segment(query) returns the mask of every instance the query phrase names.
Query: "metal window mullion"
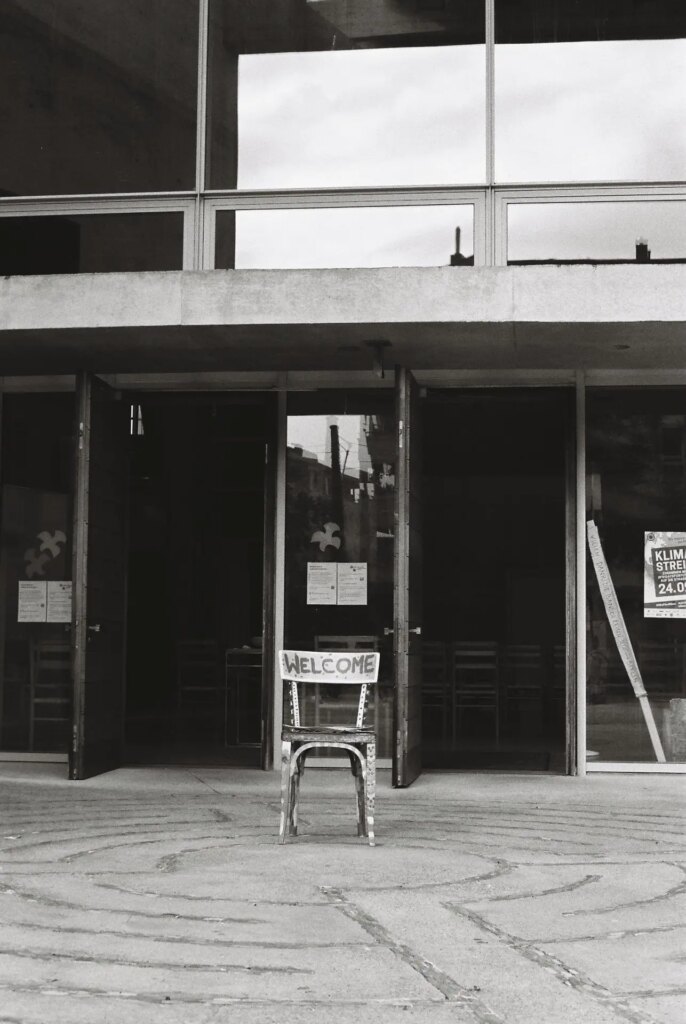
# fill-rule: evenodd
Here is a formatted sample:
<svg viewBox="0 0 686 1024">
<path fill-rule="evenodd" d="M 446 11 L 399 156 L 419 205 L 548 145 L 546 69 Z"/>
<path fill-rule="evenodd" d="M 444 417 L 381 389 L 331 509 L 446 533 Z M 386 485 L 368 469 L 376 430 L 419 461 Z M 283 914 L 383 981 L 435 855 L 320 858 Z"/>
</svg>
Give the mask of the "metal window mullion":
<svg viewBox="0 0 686 1024">
<path fill-rule="evenodd" d="M 494 190 L 495 176 L 495 0 L 485 0 L 485 119 L 486 179 L 485 224 L 486 232 L 485 265 L 492 266 L 497 265 L 497 237 L 502 233 L 497 219 L 499 211 Z"/>
<path fill-rule="evenodd" d="M 181 196 L 177 198 L 151 198 L 143 197 L 99 200 L 96 202 L 83 199 L 62 199 L 55 202 L 29 201 L 18 202 L 6 207 L 0 206 L 0 218 L 7 218 L 17 216 L 54 216 L 85 215 L 89 216 L 136 213 L 186 212 L 193 207 L 194 198 Z"/>
<path fill-rule="evenodd" d="M 199 0 L 198 53 L 197 99 L 196 110 L 196 136 L 195 205 L 193 217 L 193 243 L 190 264 L 184 259 L 184 269 L 198 269 L 204 267 L 204 228 L 205 224 L 203 194 L 206 182 L 207 129 L 208 47 L 209 21 L 209 8 L 210 0 Z"/>
<path fill-rule="evenodd" d="M 445 187 L 426 189 L 390 188 L 375 190 L 356 189 L 291 191 L 281 191 L 204 193 L 206 203 L 216 209 L 296 209 L 401 206 L 414 206 L 471 204 L 483 198 L 485 188 L 481 186 Z"/>
<path fill-rule="evenodd" d="M 286 533 L 286 457 L 288 421 L 287 416 L 287 405 L 286 378 L 283 374 L 279 386 L 277 414 L 277 467 L 276 471 L 274 563 L 275 569 L 274 594 L 274 652 L 273 663 L 275 667 L 274 679 L 273 724 L 273 759 L 274 771 L 280 767 L 281 751 L 281 734 L 283 722 L 283 684 L 279 670 L 280 660 L 277 653 L 284 647 L 285 603 L 285 555 Z"/>
<path fill-rule="evenodd" d="M 576 645 L 576 686 L 577 690 L 576 719 L 576 775 L 585 776 L 587 769 L 586 677 L 586 485 L 586 385 L 584 371 L 577 371 L 576 378 Z"/>
</svg>

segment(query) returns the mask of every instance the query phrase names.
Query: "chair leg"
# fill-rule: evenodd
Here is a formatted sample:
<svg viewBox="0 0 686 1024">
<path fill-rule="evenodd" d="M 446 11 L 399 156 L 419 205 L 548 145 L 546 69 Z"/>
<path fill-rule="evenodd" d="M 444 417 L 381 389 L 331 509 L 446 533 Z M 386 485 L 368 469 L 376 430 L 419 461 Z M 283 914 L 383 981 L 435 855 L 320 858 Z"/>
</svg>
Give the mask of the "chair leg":
<svg viewBox="0 0 686 1024">
<path fill-rule="evenodd" d="M 375 846 L 374 827 L 375 794 L 376 772 L 376 747 L 375 743 L 367 743 L 364 776 L 366 803 L 366 832 L 370 846 Z"/>
<path fill-rule="evenodd" d="M 295 754 L 292 758 L 292 764 L 290 776 L 290 808 L 289 831 L 290 835 L 297 836 L 298 832 L 298 817 L 299 795 L 301 775 L 304 769 L 304 754 L 301 763 L 297 750 Z"/>
<path fill-rule="evenodd" d="M 357 832 L 358 836 L 367 836 L 366 817 L 366 798 L 363 768 L 358 758 L 354 755 L 350 753 L 351 767 L 354 778 L 356 791 L 357 815 Z"/>
<path fill-rule="evenodd" d="M 282 744 L 281 771 L 281 814 L 280 819 L 279 844 L 285 844 L 291 813 L 290 807 L 291 799 L 290 765 L 291 759 L 291 743 L 283 739 Z"/>
</svg>

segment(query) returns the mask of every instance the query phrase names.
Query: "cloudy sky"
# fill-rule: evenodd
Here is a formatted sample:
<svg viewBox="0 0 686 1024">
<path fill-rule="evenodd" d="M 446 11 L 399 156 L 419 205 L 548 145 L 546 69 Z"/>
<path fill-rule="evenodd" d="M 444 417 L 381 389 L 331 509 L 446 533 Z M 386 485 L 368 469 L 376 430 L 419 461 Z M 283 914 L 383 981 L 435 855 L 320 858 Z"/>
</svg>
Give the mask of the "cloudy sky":
<svg viewBox="0 0 686 1024">
<path fill-rule="evenodd" d="M 485 47 L 448 46 L 248 55 L 241 58 L 239 97 L 239 188 L 293 188 L 398 185 L 478 184 L 485 177 Z M 497 46 L 496 68 L 496 177 L 501 182 L 684 180 L 686 172 L 686 43 L 678 39 Z M 428 209 L 283 212 L 238 215 L 238 266 L 442 265 L 450 261 L 456 225 L 463 229 L 462 253 L 472 253 L 470 210 L 435 207 Z M 511 212 L 511 258 L 632 257 L 637 236 L 646 236 L 654 256 L 686 255 L 686 217 L 683 204 L 656 203 L 642 210 L 640 204 L 612 203 Z"/>
</svg>

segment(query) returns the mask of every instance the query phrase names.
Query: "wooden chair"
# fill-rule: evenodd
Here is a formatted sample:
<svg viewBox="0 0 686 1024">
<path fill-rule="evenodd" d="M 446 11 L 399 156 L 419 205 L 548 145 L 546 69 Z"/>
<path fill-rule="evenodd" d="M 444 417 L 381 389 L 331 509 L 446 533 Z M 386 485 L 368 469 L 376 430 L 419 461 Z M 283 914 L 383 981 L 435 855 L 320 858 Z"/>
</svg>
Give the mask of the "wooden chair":
<svg viewBox="0 0 686 1024">
<path fill-rule="evenodd" d="M 522 716 L 526 714 L 526 720 L 540 729 L 542 723 L 543 701 L 544 666 L 541 646 L 536 644 L 507 644 L 504 649 L 502 660 L 502 672 L 505 684 L 506 712 L 508 717 L 520 724 L 523 720 Z"/>
<path fill-rule="evenodd" d="M 34 752 L 36 741 L 36 726 L 57 730 L 63 739 L 65 748 L 71 723 L 72 691 L 71 662 L 71 646 L 67 643 L 51 643 L 40 641 L 34 643 L 31 648 L 30 669 L 30 699 L 29 750 Z M 50 743 L 54 746 L 54 735 Z"/>
<path fill-rule="evenodd" d="M 376 733 L 364 725 L 369 685 L 378 681 L 379 653 L 356 655 L 350 650 L 337 652 L 280 652 L 279 660 L 281 679 L 290 684 L 291 723 L 282 727 L 281 813 L 279 843 L 284 844 L 288 835 L 297 835 L 299 790 L 306 757 L 310 751 L 324 748 L 344 750 L 348 755 L 356 787 L 358 836 L 367 836 L 370 846 L 374 846 L 374 825 Z M 358 686 L 359 692 L 356 721 L 347 725 L 320 725 L 306 726 L 301 724 L 298 682 L 302 681 L 284 656 L 295 653 L 301 658 L 326 660 L 338 670 L 326 679 L 335 686 Z M 362 683 L 341 671 L 345 664 L 362 657 L 372 659 L 373 671 Z"/>
<path fill-rule="evenodd" d="M 177 707 L 179 712 L 186 715 L 208 714 L 214 716 L 218 710 L 220 694 L 218 684 L 217 661 L 217 644 L 212 640 L 184 640 L 177 643 Z"/>
<path fill-rule="evenodd" d="M 457 735 L 461 728 L 463 711 L 468 710 L 487 713 L 493 715 L 496 745 L 500 736 L 499 649 L 496 641 L 459 641 L 454 643 L 452 652 L 454 688 L 453 717 L 453 735 Z"/>
<path fill-rule="evenodd" d="M 355 699 L 353 694 L 347 700 L 339 694 L 334 696 L 326 686 L 323 693 L 319 684 L 315 684 L 307 694 L 303 693 L 303 698 L 312 704 L 315 725 L 331 725 L 348 720 L 355 712 Z M 339 652 L 346 651 L 377 651 L 379 642 L 375 635 L 318 635 L 313 638 L 315 651 Z M 368 716 L 373 715 L 373 725 L 378 735 L 378 701 L 375 696 L 373 708 L 367 707 Z M 301 714 L 303 710 L 303 701 L 301 701 Z"/>
<path fill-rule="evenodd" d="M 422 711 L 428 713 L 424 718 L 426 722 L 430 713 L 437 713 L 439 717 L 440 732 L 443 744 L 447 742 L 450 725 L 453 695 L 452 690 L 452 676 L 450 670 L 446 644 L 441 641 L 430 641 L 424 640 L 422 644 Z"/>
</svg>

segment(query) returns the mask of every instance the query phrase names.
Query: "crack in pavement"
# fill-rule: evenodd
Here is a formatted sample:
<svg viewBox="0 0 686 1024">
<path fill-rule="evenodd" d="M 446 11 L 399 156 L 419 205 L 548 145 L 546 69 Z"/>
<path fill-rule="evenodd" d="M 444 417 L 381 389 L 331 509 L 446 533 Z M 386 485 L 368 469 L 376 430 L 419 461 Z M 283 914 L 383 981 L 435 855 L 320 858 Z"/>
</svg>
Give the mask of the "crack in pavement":
<svg viewBox="0 0 686 1024">
<path fill-rule="evenodd" d="M 41 905 L 74 910 L 85 913 L 107 914 L 123 916 L 128 918 L 137 917 L 159 920 L 173 918 L 173 919 L 214 923 L 240 924 L 245 922 L 246 918 L 228 917 L 221 917 L 170 912 L 154 913 L 128 908 L 90 907 L 51 896 L 13 889 L 0 883 L 0 894 L 14 895 L 21 899 Z M 282 906 L 299 906 L 303 904 L 297 902 L 289 903 L 283 902 Z M 178 899 L 183 899 L 183 897 L 170 896 L 161 898 Z M 259 901 L 243 900 L 257 906 Z M 322 902 L 313 905 L 323 906 L 328 904 Z M 255 923 L 261 923 L 259 919 L 255 919 Z"/>
<path fill-rule="evenodd" d="M 0 991 L 17 992 L 47 996 L 55 995 L 79 998 L 87 997 L 100 998 L 117 998 L 131 1002 L 166 1005 L 172 1004 L 217 1006 L 224 1005 L 245 1005 L 245 999 L 239 996 L 208 996 L 177 992 L 149 993 L 109 990 L 97 987 L 90 988 L 66 985 L 45 985 L 41 983 L 20 983 L 10 986 L 0 983 Z M 437 998 L 387 998 L 345 999 L 333 997 L 323 997 L 318 999 L 264 998 L 250 1000 L 250 1007 L 291 1007 L 297 1010 L 303 1006 L 321 1008 L 329 1015 L 330 1007 L 335 1006 L 368 1010 L 371 1005 L 398 1007 L 421 1007 L 434 1006 L 444 1001 Z"/>
<path fill-rule="evenodd" d="M 408 966 L 422 976 L 426 982 L 438 991 L 446 1001 L 461 1004 L 468 1007 L 479 1024 L 506 1024 L 503 1018 L 488 1007 L 470 990 L 462 986 L 434 964 L 417 954 L 408 946 L 395 940 L 391 934 L 380 922 L 349 899 L 343 891 L 334 887 L 320 887 L 322 892 L 330 899 L 332 905 L 361 927 L 380 945 L 386 948 Z"/>
<path fill-rule="evenodd" d="M 463 904 L 447 902 L 442 905 L 454 914 L 464 917 L 481 929 L 494 936 L 510 949 L 536 965 L 548 971 L 561 983 L 593 998 L 602 1005 L 608 1007 L 631 1024 L 659 1024 L 656 1020 L 644 1011 L 632 1006 L 624 996 L 618 996 L 580 971 L 570 967 L 560 959 L 527 940 L 520 939 L 495 925 Z"/>
<path fill-rule="evenodd" d="M 232 972 L 258 974 L 312 975 L 316 972 L 311 968 L 307 968 L 271 966 L 267 967 L 236 964 L 211 964 L 197 963 L 129 960 L 100 954 L 96 956 L 77 953 L 22 949 L 18 950 L 12 947 L 0 947 L 0 955 L 50 963 L 57 961 L 65 961 L 88 964 L 106 964 L 128 968 L 139 968 L 172 971 L 176 970 L 224 973 Z"/>
<path fill-rule="evenodd" d="M 307 949 L 311 950 L 349 948 L 355 949 L 368 945 L 361 940 L 346 940 L 326 942 L 289 941 L 250 939 L 231 939 L 190 937 L 186 935 L 160 935 L 155 933 L 131 930 L 121 931 L 111 929 L 64 926 L 22 921 L 7 921 L 5 918 L 4 925 L 20 930 L 48 932 L 57 937 L 63 934 L 70 934 L 80 936 L 109 936 L 114 938 L 127 939 L 138 938 L 162 944 L 185 944 L 191 946 L 203 946 L 223 948 L 245 947 L 276 950 Z M 259 922 L 268 926 L 270 922 Z"/>
<path fill-rule="evenodd" d="M 530 891 L 522 893 L 515 893 L 491 896 L 487 897 L 488 903 L 492 903 L 525 899 L 535 899 L 546 896 L 571 892 L 600 880 L 603 876 L 594 874 L 589 874 L 575 881 L 561 886 L 553 887 L 544 890 Z M 484 897 L 479 898 L 463 901 L 467 903 L 475 903 L 484 901 Z"/>
<path fill-rule="evenodd" d="M 622 910 L 649 906 L 672 898 L 686 893 L 686 879 L 664 892 L 652 897 L 612 905 L 608 907 L 589 909 L 580 909 L 563 912 L 562 917 L 601 915 L 612 913 Z"/>
</svg>

